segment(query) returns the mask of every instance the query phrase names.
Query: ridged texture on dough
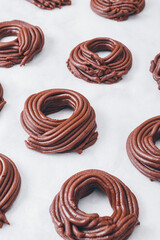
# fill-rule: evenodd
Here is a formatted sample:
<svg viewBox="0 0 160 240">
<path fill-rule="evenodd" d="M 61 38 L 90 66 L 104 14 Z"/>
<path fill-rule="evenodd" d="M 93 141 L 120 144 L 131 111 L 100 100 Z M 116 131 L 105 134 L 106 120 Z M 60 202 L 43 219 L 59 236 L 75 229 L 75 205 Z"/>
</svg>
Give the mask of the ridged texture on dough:
<svg viewBox="0 0 160 240">
<path fill-rule="evenodd" d="M 30 61 L 31 61 L 35 54 L 39 53 L 42 49 L 44 44 L 44 35 L 42 31 L 39 27 L 17 20 L 12 20 L 14 21 L 2 22 L 0 24 L 0 39 L 1 39 L 8 36 L 14 36 L 18 37 L 14 40 L 9 42 L 0 42 L 0 67 L 4 67 L 9 68 L 16 64 L 20 64 L 20 66 L 24 65 Z"/>
<path fill-rule="evenodd" d="M 53 153 L 72 152 L 76 151 L 80 153 L 85 149 L 92 145 L 96 142 L 98 133 L 96 131 L 97 126 L 95 119 L 95 113 L 93 109 L 87 99 L 79 93 L 71 90 L 65 89 L 51 89 L 35 94 L 31 95 L 25 102 L 24 109 L 21 115 L 21 121 L 22 125 L 29 135 L 29 137 L 26 143 L 27 147 L 34 150 L 44 153 Z M 58 120 L 47 117 L 48 114 L 55 113 L 65 108 L 72 108 L 74 111 L 72 115 L 68 119 Z"/>
<path fill-rule="evenodd" d="M 97 240 L 126 240 L 132 233 L 135 227 L 139 223 L 138 220 L 139 210 L 136 198 L 126 185 L 117 178 L 103 171 L 97 170 L 85 170 L 74 175 L 65 182 L 62 187 L 60 191 L 54 199 L 50 208 L 50 212 L 57 231 L 60 236 L 64 239 L 75 240 L 79 240 L 83 239 L 88 240 L 94 239 Z M 101 217 L 96 213 L 89 214 L 82 211 L 78 208 L 78 200 L 88 195 L 93 192 L 95 188 L 99 188 L 106 193 L 109 199 L 111 206 L 113 209 L 113 213 L 111 216 L 107 216 Z"/>
<path fill-rule="evenodd" d="M 19 192 L 21 183 L 21 179 L 18 171 L 14 163 L 8 158 L 2 154 L 0 154 L 0 229 L 3 225 L 3 223 L 9 224 L 5 216 L 5 214 L 11 206 L 15 200 Z"/>
</svg>

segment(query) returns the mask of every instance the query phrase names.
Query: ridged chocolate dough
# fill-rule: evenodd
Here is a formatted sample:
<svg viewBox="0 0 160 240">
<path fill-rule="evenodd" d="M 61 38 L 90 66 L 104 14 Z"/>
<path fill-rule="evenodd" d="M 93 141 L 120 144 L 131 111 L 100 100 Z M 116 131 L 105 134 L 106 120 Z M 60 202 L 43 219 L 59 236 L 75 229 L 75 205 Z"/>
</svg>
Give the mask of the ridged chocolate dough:
<svg viewBox="0 0 160 240">
<path fill-rule="evenodd" d="M 96 83 L 103 83 L 110 84 L 115 83 L 121 80 L 123 75 L 127 74 L 132 65 L 132 57 L 131 53 L 128 48 L 121 43 L 112 39 L 108 38 L 96 38 L 91 40 L 83 42 L 74 48 L 71 52 L 69 58 L 67 62 L 68 69 L 77 77 L 89 82 Z M 102 58 L 95 52 L 99 51 L 109 51 L 111 52 L 107 57 Z"/>
<path fill-rule="evenodd" d="M 155 80 L 156 82 L 157 80 L 158 87 L 160 91 L 160 53 L 158 54 L 157 54 L 155 58 L 153 58 L 155 59 L 151 61 L 150 71 L 153 73 L 153 77 Z"/>
<path fill-rule="evenodd" d="M 50 208 L 50 212 L 57 232 L 63 239 L 76 240 L 84 239 L 87 240 L 93 239 L 100 240 L 112 240 L 110 239 L 119 240 L 125 240 L 129 238 L 138 222 L 138 218 L 139 212 L 138 204 L 136 198 L 126 185 L 117 178 L 103 171 L 97 170 L 87 170 L 78 173 L 74 175 L 65 182 L 62 187 L 60 191 L 54 199 Z M 78 208 L 78 201 L 82 198 L 88 195 L 93 192 L 96 187 L 100 189 L 107 194 L 112 208 L 113 208 L 113 214 L 109 216 L 100 217 L 97 213 L 89 214 L 82 211 Z"/>
<path fill-rule="evenodd" d="M 0 155 L 0 229 L 3 225 L 3 223 L 9 224 L 5 216 L 5 214 L 11 206 L 15 200 L 18 194 L 20 189 L 21 181 L 19 173 L 15 165 L 10 159 L 5 156 L 1 154 Z"/>
<path fill-rule="evenodd" d="M 96 131 L 97 126 L 95 120 L 95 113 L 93 109 L 87 99 L 79 93 L 71 90 L 65 89 L 51 89 L 32 95 L 27 99 L 25 103 L 23 112 L 21 114 L 21 121 L 22 125 L 28 134 L 30 135 L 26 144 L 28 148 L 44 153 L 71 152 L 78 151 L 76 152 L 80 153 L 85 149 L 92 145 L 96 142 L 98 133 Z M 67 119 L 59 120 L 52 119 L 46 116 L 49 114 L 57 112 L 63 109 L 68 107 L 73 109 L 74 113 Z"/>
<path fill-rule="evenodd" d="M 5 101 L 3 97 L 3 89 L 1 83 L 0 85 L 0 111 L 1 111 L 6 102 Z"/>
<path fill-rule="evenodd" d="M 29 24 L 18 20 L 13 20 L 15 21 L 1 22 L 0 25 L 0 39 L 1 39 L 8 36 L 16 36 L 18 37 L 14 40 L 9 42 L 0 42 L 0 67 L 4 67 L 8 68 L 11 67 L 16 64 L 20 64 L 20 66 L 24 65 L 30 61 L 31 61 L 35 54 L 36 54 L 42 50 L 44 43 L 44 36 L 42 30 L 38 27 Z"/>
<path fill-rule="evenodd" d="M 160 181 L 160 150 L 155 144 L 156 140 L 158 140 L 160 136 L 160 116 L 157 116 L 146 121 L 136 128 L 129 136 L 127 142 L 127 152 L 130 159 L 134 166 L 143 174 L 152 180 Z"/>
<path fill-rule="evenodd" d="M 43 9 L 50 10 L 56 8 L 56 7 L 61 8 L 61 6 L 66 5 L 71 5 L 71 0 L 26 0 L 32 3 L 38 7 Z"/>
<path fill-rule="evenodd" d="M 145 0 L 91 0 L 91 7 L 93 11 L 97 14 L 106 18 L 107 18 L 118 21 L 122 21 L 127 20 L 130 15 L 137 14 L 142 11 L 145 6 Z"/>
</svg>

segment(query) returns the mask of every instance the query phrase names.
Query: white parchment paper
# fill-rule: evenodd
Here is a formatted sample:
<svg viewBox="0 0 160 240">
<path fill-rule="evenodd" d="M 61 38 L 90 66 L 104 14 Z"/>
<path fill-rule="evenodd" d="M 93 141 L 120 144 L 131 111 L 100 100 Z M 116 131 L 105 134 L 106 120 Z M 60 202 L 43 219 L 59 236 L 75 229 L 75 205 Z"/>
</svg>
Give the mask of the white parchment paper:
<svg viewBox="0 0 160 240">
<path fill-rule="evenodd" d="M 24 67 L 18 65 L 8 69 L 0 68 L 0 81 L 4 88 L 4 96 L 7 103 L 0 114 L 0 152 L 8 156 L 16 163 L 22 178 L 21 190 L 17 199 L 6 215 L 11 225 L 0 228 L 0 238 L 4 240 L 42 240 L 61 239 L 56 233 L 49 214 L 49 207 L 55 195 L 60 189 L 64 181 L 76 172 L 86 169 L 95 168 L 104 170 L 120 178 L 134 193 L 138 200 L 140 211 L 139 219 L 141 223 L 135 230 L 130 239 L 135 240 L 159 240 L 160 204 L 159 182 L 152 182 L 135 169 L 131 163 L 126 153 L 126 141 L 129 133 L 146 119 L 160 114 L 160 94 L 149 70 L 150 62 L 160 50 L 159 14 L 160 4 L 158 0 L 146 0 L 146 7 L 140 14 L 130 17 L 128 21 L 119 23 L 96 15 L 91 9 L 89 0 L 73 0 L 72 5 L 49 11 L 39 9 L 25 0 L 1 0 L 0 7 L 0 21 L 19 19 L 41 27 L 45 35 L 45 45 L 43 51 Z M 80 155 L 76 153 L 66 154 L 54 154 L 46 155 L 27 149 L 24 143 L 28 136 L 21 126 L 20 121 L 20 115 L 27 97 L 33 93 L 52 88 L 67 88 L 75 90 L 86 96 L 95 110 L 99 136 L 97 143 L 86 150 Z M 110 85 L 103 85 L 91 84 L 76 78 L 67 69 L 66 62 L 72 48 L 83 41 L 102 36 L 110 37 L 123 43 L 131 50 L 133 57 L 133 67 L 120 83 Z M 97 212 L 102 216 L 112 214 L 107 197 L 96 192 L 92 195 L 80 201 L 80 208 L 88 212 Z M 56 116 L 62 117 L 62 113 Z"/>
</svg>

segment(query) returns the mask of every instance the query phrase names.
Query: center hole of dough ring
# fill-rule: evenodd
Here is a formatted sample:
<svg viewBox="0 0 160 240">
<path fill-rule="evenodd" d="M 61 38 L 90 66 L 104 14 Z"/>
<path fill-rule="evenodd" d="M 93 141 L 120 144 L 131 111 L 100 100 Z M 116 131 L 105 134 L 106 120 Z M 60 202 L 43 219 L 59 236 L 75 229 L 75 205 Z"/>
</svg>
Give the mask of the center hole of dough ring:
<svg viewBox="0 0 160 240">
<path fill-rule="evenodd" d="M 92 42 L 88 44 L 88 50 L 89 50 L 94 53 L 96 53 L 99 57 L 103 59 L 104 58 L 105 58 L 110 55 L 113 49 L 114 49 L 114 45 L 112 46 L 113 45 L 109 43 L 109 40 L 108 42 L 103 40 L 95 42 L 90 41 Z"/>
<path fill-rule="evenodd" d="M 41 109 L 45 116 L 46 116 L 51 119 L 60 120 L 66 119 L 70 117 L 71 117 L 74 112 L 74 108 L 73 104 L 75 103 L 71 103 L 69 99 L 60 99 L 63 97 L 55 96 L 49 96 L 44 102 L 41 107 Z"/>
<path fill-rule="evenodd" d="M 49 118 L 59 120 L 67 119 L 67 118 L 71 117 L 71 116 L 73 113 L 74 112 L 73 109 L 72 109 L 68 107 L 63 107 L 65 108 L 56 113 L 54 113 L 47 115 Z"/>
<path fill-rule="evenodd" d="M 158 123 L 156 127 L 155 125 L 155 131 L 153 128 L 154 132 L 153 137 L 153 141 L 156 147 L 158 147 L 160 150 L 160 122 L 159 125 Z"/>
<path fill-rule="evenodd" d="M 113 210 L 111 206 L 107 195 L 101 190 L 97 188 L 93 191 L 93 192 L 84 198 L 80 199 L 80 200 L 78 204 L 79 209 L 89 214 L 90 213 L 98 213 L 98 215 L 102 217 L 106 215 L 106 212 L 108 216 L 111 216 L 113 214 Z"/>
<path fill-rule="evenodd" d="M 11 42 L 17 39 L 18 38 L 14 35 L 15 36 L 6 36 L 1 39 L 0 42 Z"/>
<path fill-rule="evenodd" d="M 100 58 L 104 58 L 110 55 L 111 51 L 110 52 L 108 51 L 97 51 L 96 53 Z"/>
</svg>

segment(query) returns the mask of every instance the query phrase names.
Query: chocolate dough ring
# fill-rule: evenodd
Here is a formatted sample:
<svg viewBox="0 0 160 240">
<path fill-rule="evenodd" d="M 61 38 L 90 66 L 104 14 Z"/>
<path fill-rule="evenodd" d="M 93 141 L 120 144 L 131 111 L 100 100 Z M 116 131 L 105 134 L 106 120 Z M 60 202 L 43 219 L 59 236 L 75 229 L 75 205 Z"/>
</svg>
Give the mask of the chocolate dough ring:
<svg viewBox="0 0 160 240">
<path fill-rule="evenodd" d="M 71 51 L 70 56 L 67 62 L 68 69 L 72 72 L 73 75 L 86 81 L 94 83 L 103 83 L 110 84 L 115 83 L 121 80 L 123 75 L 127 74 L 132 65 L 132 57 L 131 53 L 128 48 L 121 43 L 112 39 L 108 38 L 96 38 L 91 40 L 83 42 L 77 46 Z M 99 51 L 110 51 L 111 53 L 107 56 L 103 58 L 99 57 L 98 53 L 95 53 Z"/>
<path fill-rule="evenodd" d="M 116 240 L 123 240 L 127 239 L 132 233 L 136 225 L 139 224 L 138 219 L 139 211 L 138 204 L 136 198 L 129 188 L 117 178 L 103 171 L 97 170 L 87 170 L 78 173 L 69 178 L 63 185 L 60 191 L 54 199 L 50 208 L 50 213 L 55 226 L 57 232 L 63 239 L 76 240 L 84 239 L 87 240 L 93 239 L 100 240 L 104 239 L 109 240 L 113 239 Z M 82 211 L 78 208 L 78 203 L 80 199 L 88 195 L 97 188 L 101 189 L 108 196 L 111 206 L 113 209 L 113 213 L 111 216 L 107 216 L 101 217 L 96 213 L 89 214 Z"/>
<path fill-rule="evenodd" d="M 1 39 L 8 36 L 16 36 L 18 37 L 14 40 L 9 42 L 0 42 L 0 67 L 4 67 L 9 68 L 16 64 L 20 64 L 20 66 L 24 65 L 30 61 L 31 61 L 35 54 L 36 54 L 42 50 L 44 43 L 44 36 L 42 30 L 38 27 L 29 24 L 22 21 L 14 20 L 13 21 L 3 22 L 0 23 L 0 39 Z"/>
<path fill-rule="evenodd" d="M 118 21 L 122 21 L 127 20 L 130 15 L 137 14 L 141 12 L 144 9 L 145 5 L 145 0 L 91 0 L 91 7 L 93 11 L 97 14 L 106 18 L 107 18 Z"/>
<path fill-rule="evenodd" d="M 76 151 L 80 153 L 85 149 L 92 145 L 96 142 L 98 133 L 96 131 L 97 126 L 95 120 L 95 113 L 93 109 L 87 99 L 79 93 L 71 90 L 65 89 L 51 89 L 32 95 L 27 99 L 25 103 L 23 112 L 21 114 L 21 122 L 23 127 L 30 136 L 26 142 L 27 147 L 34 150 L 44 153 L 72 152 Z M 74 113 L 67 119 L 59 120 L 52 119 L 46 116 L 49 114 L 57 112 L 63 109 L 68 107 L 73 109 Z"/>
<path fill-rule="evenodd" d="M 146 121 L 136 128 L 129 136 L 127 142 L 127 152 L 130 159 L 134 166 L 143 174 L 152 180 L 160 181 L 160 150 L 155 144 L 156 140 L 158 140 L 160 135 L 160 116 L 157 116 Z"/>
<path fill-rule="evenodd" d="M 153 58 L 155 59 L 151 61 L 150 72 L 153 73 L 153 77 L 155 81 L 157 81 L 159 91 L 160 89 L 160 53 L 158 54 L 157 54 L 155 58 Z"/>
<path fill-rule="evenodd" d="M 0 111 L 1 111 L 6 102 L 5 101 L 3 97 L 3 89 L 1 83 L 0 85 Z"/>
<path fill-rule="evenodd" d="M 10 159 L 5 156 L 1 154 L 0 155 L 0 229 L 3 225 L 3 223 L 9 224 L 5 216 L 5 214 L 11 206 L 15 200 L 19 192 L 21 183 L 21 179 L 18 171 L 15 165 Z"/>
<path fill-rule="evenodd" d="M 32 3 L 36 6 L 43 9 L 50 10 L 51 10 L 57 7 L 60 8 L 61 8 L 61 6 L 67 5 L 71 5 L 71 0 L 26 0 Z"/>
</svg>

